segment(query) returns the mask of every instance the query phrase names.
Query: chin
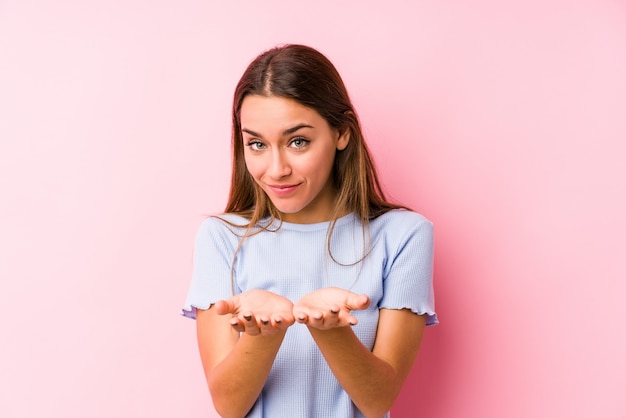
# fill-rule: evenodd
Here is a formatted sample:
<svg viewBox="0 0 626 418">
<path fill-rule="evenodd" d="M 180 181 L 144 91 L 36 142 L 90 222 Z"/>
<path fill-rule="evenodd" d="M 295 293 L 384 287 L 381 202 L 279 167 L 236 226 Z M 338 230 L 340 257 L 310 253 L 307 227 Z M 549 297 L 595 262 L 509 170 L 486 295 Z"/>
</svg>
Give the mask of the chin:
<svg viewBox="0 0 626 418">
<path fill-rule="evenodd" d="M 282 207 L 275 205 L 276 209 L 282 214 L 287 215 L 293 215 L 298 213 L 303 209 L 301 208 L 294 208 L 290 207 L 288 208 Z"/>
<path fill-rule="evenodd" d="M 304 209 L 304 206 L 298 205 L 292 205 L 294 204 L 288 205 L 284 203 L 286 202 L 272 202 L 275 208 L 282 214 L 288 215 L 292 215 L 296 214 L 300 212 Z"/>
</svg>

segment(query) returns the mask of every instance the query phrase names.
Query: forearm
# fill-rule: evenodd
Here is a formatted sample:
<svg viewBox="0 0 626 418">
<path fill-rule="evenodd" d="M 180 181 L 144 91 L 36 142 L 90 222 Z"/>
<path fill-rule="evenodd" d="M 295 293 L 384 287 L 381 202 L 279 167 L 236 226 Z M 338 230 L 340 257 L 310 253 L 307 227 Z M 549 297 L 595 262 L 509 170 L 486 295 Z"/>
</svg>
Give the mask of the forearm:
<svg viewBox="0 0 626 418">
<path fill-rule="evenodd" d="M 243 417 L 251 409 L 259 395 L 266 381 L 277 353 L 286 332 L 282 331 L 270 336 L 253 336 L 243 333 L 228 355 L 206 375 L 214 406 L 222 417 Z"/>
<path fill-rule="evenodd" d="M 336 378 L 358 408 L 367 417 L 378 418 L 382 416 L 390 409 L 402 386 L 405 376 L 399 373 L 386 361 L 378 357 L 365 347 L 356 336 L 350 327 L 343 327 L 326 330 L 321 330 L 309 327 L 310 332 Z"/>
</svg>

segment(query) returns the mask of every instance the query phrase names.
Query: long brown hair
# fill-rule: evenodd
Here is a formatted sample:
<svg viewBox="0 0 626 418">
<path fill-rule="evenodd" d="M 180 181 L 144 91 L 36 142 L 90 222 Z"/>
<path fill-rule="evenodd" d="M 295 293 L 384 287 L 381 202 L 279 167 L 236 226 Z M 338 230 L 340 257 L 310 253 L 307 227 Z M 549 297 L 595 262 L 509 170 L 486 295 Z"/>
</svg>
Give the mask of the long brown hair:
<svg viewBox="0 0 626 418">
<path fill-rule="evenodd" d="M 340 75 L 329 59 L 313 48 L 303 45 L 289 44 L 267 50 L 254 59 L 246 69 L 235 89 L 232 111 L 232 172 L 230 192 L 225 211 L 242 216 L 249 220 L 248 231 L 257 226 L 260 220 L 266 218 L 282 220 L 281 215 L 264 192 L 255 182 L 247 170 L 244 158 L 244 148 L 240 120 L 240 112 L 243 99 L 249 95 L 275 96 L 292 99 L 318 112 L 330 126 L 340 132 L 348 130 L 349 140 L 346 148 L 336 153 L 332 177 L 337 192 L 336 205 L 331 216 L 332 222 L 329 231 L 329 240 L 337 218 L 345 213 L 354 212 L 364 225 L 381 214 L 400 207 L 387 201 L 380 185 L 373 161 L 364 140 L 359 120 Z"/>
</svg>

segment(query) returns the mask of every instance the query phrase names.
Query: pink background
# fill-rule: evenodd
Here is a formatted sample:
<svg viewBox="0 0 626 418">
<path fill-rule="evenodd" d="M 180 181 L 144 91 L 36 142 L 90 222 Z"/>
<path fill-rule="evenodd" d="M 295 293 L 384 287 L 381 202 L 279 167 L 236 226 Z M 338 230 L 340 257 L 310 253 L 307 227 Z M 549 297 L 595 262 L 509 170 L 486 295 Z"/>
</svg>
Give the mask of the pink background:
<svg viewBox="0 0 626 418">
<path fill-rule="evenodd" d="M 419 360 L 394 410 L 394 418 L 626 417 L 626 243 L 626 4 L 616 0 L 560 1 L 414 1 L 337 2 L 253 1 L 77 1 L 0 0 L 0 417 L 122 417 L 157 418 L 213 416 L 195 345 L 194 323 L 178 316 L 189 283 L 193 235 L 205 214 L 223 209 L 229 182 L 229 109 L 233 87 L 248 62 L 259 52 L 280 42 L 300 42 L 319 48 L 336 63 L 354 99 L 389 195 L 430 217 L 436 225 L 436 292 L 441 325 L 428 329 Z"/>
</svg>

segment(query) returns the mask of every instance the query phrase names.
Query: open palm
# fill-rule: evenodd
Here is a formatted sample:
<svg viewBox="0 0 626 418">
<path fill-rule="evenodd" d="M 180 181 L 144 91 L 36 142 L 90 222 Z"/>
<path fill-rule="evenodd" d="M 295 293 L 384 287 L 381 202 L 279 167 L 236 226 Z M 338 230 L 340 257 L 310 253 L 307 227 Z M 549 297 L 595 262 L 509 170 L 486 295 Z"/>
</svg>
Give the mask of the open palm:
<svg viewBox="0 0 626 418">
<path fill-rule="evenodd" d="M 294 318 L 292 310 L 293 306 L 292 302 L 287 298 L 266 290 L 254 289 L 236 295 L 228 299 L 218 301 L 215 305 L 216 312 L 221 315 L 232 314 L 233 316 L 230 322 L 234 329 L 240 332 L 245 332 L 252 335 L 270 335 L 279 330 L 284 330 L 294 323 Z"/>
<path fill-rule="evenodd" d="M 328 329 L 347 326 L 354 325 L 358 322 L 356 317 L 351 314 L 351 310 L 360 310 L 365 309 L 369 306 L 370 302 L 369 298 L 365 295 L 360 295 L 344 289 L 333 287 L 319 289 L 306 295 L 294 304 L 293 311 L 296 321 L 318 329 Z"/>
</svg>

